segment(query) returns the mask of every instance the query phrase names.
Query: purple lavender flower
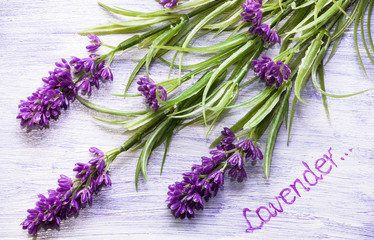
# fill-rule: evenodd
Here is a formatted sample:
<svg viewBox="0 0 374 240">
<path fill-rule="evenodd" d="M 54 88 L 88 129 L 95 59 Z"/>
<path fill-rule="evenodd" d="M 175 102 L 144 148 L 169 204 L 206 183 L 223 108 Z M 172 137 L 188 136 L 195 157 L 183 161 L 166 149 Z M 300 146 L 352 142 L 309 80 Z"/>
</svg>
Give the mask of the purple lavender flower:
<svg viewBox="0 0 374 240">
<path fill-rule="evenodd" d="M 256 147 L 250 139 L 247 139 L 237 144 L 236 148 L 240 149 L 245 153 L 245 157 L 247 160 L 250 156 L 251 157 L 253 161 L 257 159 L 262 160 L 263 158 L 263 157 L 262 153 L 258 147 Z"/>
<path fill-rule="evenodd" d="M 99 70 L 97 75 L 101 77 L 102 79 L 109 80 L 113 80 L 113 75 L 109 66 L 104 66 L 106 67 L 103 67 Z"/>
<path fill-rule="evenodd" d="M 146 99 L 146 103 L 156 112 L 161 105 L 162 104 L 158 102 L 156 94 L 156 90 L 158 89 L 158 94 L 159 98 L 163 101 L 166 101 L 167 97 L 167 93 L 165 89 L 161 86 L 157 86 L 152 79 L 149 79 L 149 78 L 145 76 L 141 78 L 140 79 L 137 83 L 139 85 L 138 89 Z"/>
<path fill-rule="evenodd" d="M 28 230 L 29 234 L 36 235 L 41 226 L 50 227 L 59 226 L 62 219 L 75 214 L 88 202 L 92 203 L 92 194 L 100 189 L 98 188 L 103 185 L 108 186 L 112 184 L 104 168 L 106 167 L 105 162 L 105 156 L 103 152 L 96 148 L 90 148 L 90 152 L 94 154 L 96 158 L 92 159 L 89 164 L 77 163 L 74 169 L 77 173 L 74 180 L 64 175 L 61 175 L 58 181 L 58 188 L 55 190 L 48 190 L 48 197 L 41 194 L 38 195 L 39 199 L 34 209 L 27 210 L 28 214 L 27 218 L 21 223 L 22 228 Z M 97 166 L 103 162 L 104 164 L 103 168 Z"/>
<path fill-rule="evenodd" d="M 257 26 L 261 24 L 262 20 L 262 10 L 260 9 L 262 6 L 262 1 L 260 0 L 248 0 L 244 3 L 243 3 L 242 7 L 244 11 L 241 13 L 242 19 L 245 22 L 250 22 L 255 26 Z"/>
<path fill-rule="evenodd" d="M 275 30 L 271 30 L 271 29 L 270 25 L 266 24 L 259 24 L 261 25 L 256 25 L 250 28 L 250 29 L 247 31 L 253 35 L 262 36 L 262 40 L 265 41 L 271 42 L 272 44 L 276 43 L 276 42 L 280 44 L 281 42 L 280 38 L 278 34 Z"/>
<path fill-rule="evenodd" d="M 229 128 L 225 128 L 222 132 L 223 139 L 217 147 L 217 149 L 210 152 L 211 157 L 201 157 L 202 161 L 200 165 L 196 164 L 192 166 L 191 171 L 183 174 L 183 180 L 180 182 L 176 182 L 169 187 L 167 202 L 170 209 L 175 217 L 185 218 L 186 217 L 190 218 L 194 216 L 196 210 L 202 209 L 204 205 L 203 198 L 206 202 L 213 196 L 217 194 L 219 188 L 224 185 L 224 174 L 227 169 L 230 169 L 229 176 L 241 180 L 247 177 L 247 175 L 244 169 L 244 158 L 252 157 L 253 160 L 257 158 L 262 159 L 262 154 L 259 148 L 255 147 L 251 140 L 247 139 L 236 145 L 234 145 L 235 135 Z"/>
<path fill-rule="evenodd" d="M 90 40 L 91 44 L 87 46 L 86 47 L 86 48 L 89 52 L 93 52 L 97 50 L 101 45 L 102 42 L 101 41 L 96 35 L 92 34 L 91 33 L 88 37 L 91 41 Z"/>
<path fill-rule="evenodd" d="M 221 131 L 221 133 L 223 137 L 220 142 L 220 146 L 219 144 L 218 148 L 221 148 L 226 151 L 229 151 L 235 148 L 235 145 L 233 143 L 235 139 L 235 135 L 229 128 L 225 127 L 223 131 Z"/>
<path fill-rule="evenodd" d="M 262 60 L 257 59 L 252 61 L 252 65 L 254 66 L 254 70 L 261 79 L 265 81 L 267 86 L 273 85 L 275 82 L 275 87 L 278 88 L 281 86 L 284 80 L 288 80 L 291 73 L 291 71 L 288 65 L 283 63 L 282 61 L 277 61 L 276 65 L 273 60 L 270 58 L 266 56 L 262 56 Z"/>
<path fill-rule="evenodd" d="M 67 109 L 73 100 L 80 89 L 81 93 L 90 95 L 92 90 L 92 84 L 98 88 L 99 88 L 99 79 L 113 79 L 113 76 L 108 66 L 104 66 L 104 61 L 97 61 L 96 58 L 100 55 L 91 54 L 89 58 L 80 59 L 74 56 L 70 62 L 64 59 L 55 63 L 56 67 L 54 70 L 49 72 L 49 76 L 41 79 L 45 84 L 25 100 L 21 100 L 19 106 L 20 112 L 16 118 L 21 120 L 21 126 L 25 127 L 29 129 L 34 126 L 46 127 L 49 126 L 50 119 L 57 119 L 61 113 L 61 109 Z"/>
<path fill-rule="evenodd" d="M 160 0 L 159 3 L 160 4 L 164 6 L 164 8 L 172 8 L 177 4 L 179 0 Z"/>
</svg>

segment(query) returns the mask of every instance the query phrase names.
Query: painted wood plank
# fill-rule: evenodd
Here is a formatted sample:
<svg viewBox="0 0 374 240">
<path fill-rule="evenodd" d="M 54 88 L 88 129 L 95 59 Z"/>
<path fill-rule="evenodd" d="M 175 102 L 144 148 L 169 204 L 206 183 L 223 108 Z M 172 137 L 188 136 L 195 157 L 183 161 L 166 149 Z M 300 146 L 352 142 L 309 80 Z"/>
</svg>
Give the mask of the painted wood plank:
<svg viewBox="0 0 374 240">
<path fill-rule="evenodd" d="M 63 222 L 59 230 L 50 229 L 39 234 L 39 239 L 189 239 L 193 238 L 216 239 L 314 239 L 318 238 L 339 239 L 374 239 L 374 177 L 373 152 L 374 124 L 373 91 L 347 99 L 329 99 L 331 122 L 325 117 L 320 95 L 309 82 L 302 94 L 308 105 L 298 104 L 290 145 L 286 146 L 287 131 L 282 126 L 275 149 L 270 179 L 266 180 L 263 175 L 262 162 L 247 167 L 249 178 L 240 184 L 226 179 L 224 190 L 219 192 L 193 220 L 174 219 L 166 207 L 165 200 L 168 185 L 181 179 L 181 174 L 200 161 L 200 156 L 208 155 L 208 146 L 219 134 L 221 128 L 232 124 L 246 112 L 242 110 L 233 110 L 215 126 L 212 132 L 205 140 L 206 129 L 202 127 L 185 128 L 174 136 L 162 176 L 160 170 L 163 148 L 158 148 L 153 154 L 148 168 L 150 181 L 140 180 L 139 191 L 135 190 L 134 181 L 135 168 L 139 152 L 121 154 L 113 165 L 111 176 L 114 186 L 101 190 L 94 198 L 92 205 L 82 210 L 77 218 L 71 218 Z M 41 80 L 61 57 L 84 56 L 87 39 L 75 33 L 85 28 L 107 22 L 111 15 L 98 7 L 95 1 L 60 1 L 24 0 L 4 1 L 0 3 L 0 38 L 1 114 L 0 120 L 1 132 L 0 143 L 2 155 L 0 181 L 1 197 L 0 212 L 0 239 L 22 239 L 30 236 L 18 226 L 26 216 L 26 210 L 33 207 L 39 193 L 46 193 L 48 189 L 53 189 L 60 174 L 71 176 L 74 163 L 89 161 L 88 147 L 96 146 L 104 150 L 109 150 L 122 144 L 130 135 L 122 129 L 97 122 L 91 116 L 96 114 L 75 102 L 50 128 L 40 131 L 24 132 L 16 119 L 18 102 L 33 92 L 41 84 Z M 255 211 L 259 207 L 275 201 L 275 197 L 298 178 L 303 181 L 303 174 L 306 169 L 302 161 L 311 166 L 331 148 L 337 164 L 328 175 L 308 192 L 303 191 L 294 204 L 283 206 L 285 210 L 253 234 L 244 232 L 249 227 L 242 214 L 245 207 Z M 366 64 L 369 77 L 364 76 L 354 51 L 352 27 L 343 39 L 336 55 L 326 67 L 326 89 L 337 94 L 350 93 L 374 87 L 374 66 Z M 115 79 L 112 83 L 103 84 L 100 90 L 93 93 L 90 99 L 97 103 L 126 110 L 137 104 L 133 99 L 121 99 L 110 95 L 122 93 L 132 68 L 137 64 L 130 59 L 142 57 L 145 51 L 134 49 L 123 54 L 113 63 Z M 130 9 L 149 11 L 160 8 L 153 0 L 139 2 L 124 0 L 120 1 L 107 1 Z M 158 63 L 150 71 L 157 81 L 167 77 L 167 67 Z M 243 101 L 255 90 L 263 89 L 263 84 L 259 83 L 241 92 L 238 102 Z M 103 36 L 105 43 L 114 44 L 129 36 Z M 253 213 L 248 215 L 254 227 L 259 222 Z M 350 149 L 354 149 L 343 161 L 339 159 Z M 205 44 L 215 43 L 208 35 Z M 259 144 L 263 149 L 266 141 L 262 139 Z"/>
</svg>

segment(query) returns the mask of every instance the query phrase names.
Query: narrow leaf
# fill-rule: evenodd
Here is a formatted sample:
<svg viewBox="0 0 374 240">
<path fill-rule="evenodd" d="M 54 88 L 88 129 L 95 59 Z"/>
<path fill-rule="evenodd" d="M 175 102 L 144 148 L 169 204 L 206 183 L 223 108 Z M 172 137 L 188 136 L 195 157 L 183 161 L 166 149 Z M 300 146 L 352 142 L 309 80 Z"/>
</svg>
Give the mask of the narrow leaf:
<svg viewBox="0 0 374 240">
<path fill-rule="evenodd" d="M 270 126 L 268 135 L 266 143 L 264 158 L 264 172 L 266 179 L 268 179 L 270 175 L 270 169 L 273 152 L 275 145 L 276 140 L 278 133 L 279 130 L 283 121 L 283 117 L 285 113 L 286 104 L 288 103 L 288 99 L 292 88 L 288 88 L 286 93 L 283 99 L 276 112 L 272 122 Z"/>
<path fill-rule="evenodd" d="M 78 95 L 76 95 L 76 98 L 85 106 L 89 108 L 99 112 L 111 114 L 112 115 L 125 116 L 142 115 L 148 113 L 149 111 L 130 112 L 125 112 L 113 109 L 102 107 L 95 104 L 83 98 Z"/>
</svg>

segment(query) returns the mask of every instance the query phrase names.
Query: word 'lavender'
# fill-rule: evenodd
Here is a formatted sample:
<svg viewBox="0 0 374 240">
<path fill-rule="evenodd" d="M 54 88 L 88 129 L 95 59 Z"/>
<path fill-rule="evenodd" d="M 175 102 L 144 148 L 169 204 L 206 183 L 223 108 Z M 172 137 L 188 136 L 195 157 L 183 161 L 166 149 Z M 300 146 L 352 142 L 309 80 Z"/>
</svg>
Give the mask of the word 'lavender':
<svg viewBox="0 0 374 240">
<path fill-rule="evenodd" d="M 244 168 L 244 159 L 250 158 L 253 160 L 264 158 L 259 148 L 255 146 L 251 140 L 247 139 L 241 142 L 236 145 L 233 143 L 236 138 L 235 134 L 228 128 L 224 128 L 222 132 L 223 137 L 216 150 L 210 151 L 211 157 L 201 157 L 202 161 L 201 165 L 193 165 L 191 171 L 183 174 L 183 180 L 180 182 L 176 182 L 169 187 L 167 202 L 170 209 L 175 217 L 185 218 L 186 216 L 190 218 L 194 216 L 194 209 L 198 210 L 203 208 L 204 205 L 203 200 L 208 201 L 211 197 L 216 195 L 219 188 L 223 186 L 224 182 L 224 174 L 227 168 L 230 168 L 229 177 L 241 180 L 248 177 Z"/>
<path fill-rule="evenodd" d="M 21 224 L 22 228 L 28 230 L 29 234 L 36 235 L 39 229 L 43 226 L 47 227 L 60 226 L 61 219 L 65 219 L 69 216 L 76 215 L 82 207 L 84 207 L 87 202 L 92 203 L 92 194 L 98 191 L 101 186 L 111 186 L 111 181 L 107 173 L 104 153 L 96 148 L 92 147 L 88 150 L 96 157 L 91 159 L 88 164 L 84 163 L 77 163 L 74 169 L 72 170 L 76 172 L 76 179 L 72 179 L 64 175 L 61 175 L 58 181 L 58 188 L 55 190 L 48 190 L 48 197 L 41 194 L 38 195 L 39 199 L 34 209 L 26 210 L 29 214 L 25 220 Z"/>
<path fill-rule="evenodd" d="M 274 84 L 275 82 L 275 87 L 278 88 L 281 86 L 284 80 L 288 80 L 291 73 L 291 71 L 288 65 L 283 63 L 282 61 L 277 61 L 276 65 L 273 60 L 270 58 L 266 56 L 262 56 L 262 60 L 257 59 L 252 61 L 252 65 L 254 66 L 254 70 L 259 77 L 263 80 L 266 81 L 266 85 L 269 86 Z"/>
<path fill-rule="evenodd" d="M 149 78 L 145 76 L 140 78 L 140 80 L 136 83 L 139 85 L 138 89 L 146 99 L 146 103 L 156 112 L 161 105 L 158 101 L 156 94 L 157 88 L 158 90 L 158 94 L 159 98 L 163 101 L 166 101 L 167 97 L 167 93 L 165 89 L 161 86 L 157 86 L 152 79 L 149 79 Z"/>
<path fill-rule="evenodd" d="M 45 84 L 25 100 L 21 100 L 19 106 L 20 111 L 16 119 L 21 119 L 21 125 L 29 129 L 34 126 L 47 127 L 51 118 L 53 119 L 57 119 L 61 113 L 61 109 L 67 109 L 71 102 L 75 100 L 75 97 L 79 90 L 84 94 L 90 95 L 92 91 L 92 85 L 99 89 L 99 85 L 100 80 L 113 80 L 113 76 L 109 66 L 105 66 L 105 62 L 101 59 L 99 55 L 92 54 L 87 58 L 83 58 L 81 59 L 73 56 L 70 62 L 64 59 L 55 63 L 56 67 L 54 70 L 49 72 L 49 76 L 41 79 Z M 89 35 L 90 39 L 96 44 L 87 46 L 88 51 L 93 51 L 100 47 L 101 41 L 94 35 Z"/>
<path fill-rule="evenodd" d="M 177 4 L 179 0 L 160 0 L 159 3 L 160 4 L 164 6 L 164 8 L 172 8 Z"/>
</svg>

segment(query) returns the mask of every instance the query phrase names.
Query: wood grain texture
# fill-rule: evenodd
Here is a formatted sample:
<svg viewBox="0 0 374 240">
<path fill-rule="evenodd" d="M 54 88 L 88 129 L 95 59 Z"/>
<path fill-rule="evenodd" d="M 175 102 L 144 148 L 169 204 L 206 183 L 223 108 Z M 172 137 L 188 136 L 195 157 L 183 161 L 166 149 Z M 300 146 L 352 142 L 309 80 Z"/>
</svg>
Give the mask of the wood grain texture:
<svg viewBox="0 0 374 240">
<path fill-rule="evenodd" d="M 94 198 L 92 205 L 82 210 L 77 218 L 71 218 L 63 222 L 59 229 L 40 230 L 39 239 L 247 239 L 374 239 L 374 233 L 374 120 L 374 91 L 345 99 L 328 99 L 331 116 L 331 123 L 325 117 L 321 96 L 309 81 L 301 96 L 309 103 L 297 105 L 290 145 L 286 146 L 287 131 L 282 126 L 274 152 L 270 180 L 265 180 L 261 162 L 246 167 L 250 178 L 241 183 L 226 180 L 225 187 L 191 220 L 174 219 L 166 207 L 165 200 L 168 185 L 181 179 L 181 174 L 200 161 L 200 156 L 208 154 L 208 146 L 218 135 L 221 128 L 232 124 L 245 113 L 242 109 L 230 111 L 215 127 L 209 137 L 205 139 L 206 128 L 200 127 L 186 128 L 176 134 L 171 145 L 162 176 L 160 172 L 163 148 L 157 149 L 152 156 L 148 167 L 149 181 L 140 180 L 139 191 L 135 190 L 134 181 L 135 168 L 139 152 L 121 154 L 113 165 L 111 176 L 114 186 L 101 190 Z M 75 33 L 85 28 L 107 22 L 111 14 L 98 7 L 95 1 L 0 0 L 0 41 L 1 111 L 0 124 L 1 128 L 0 145 L 2 155 L 0 181 L 0 239 L 22 239 L 30 237 L 19 225 L 25 218 L 27 209 L 33 207 L 39 193 L 46 193 L 48 189 L 53 189 L 60 174 L 71 176 L 74 163 L 89 161 L 88 147 L 96 146 L 106 151 L 118 146 L 131 135 L 123 129 L 99 123 L 90 116 L 97 114 L 74 102 L 68 111 L 63 112 L 59 120 L 51 123 L 51 127 L 40 131 L 24 132 L 15 118 L 18 112 L 19 100 L 25 98 L 41 85 L 41 80 L 61 57 L 86 56 L 85 47 L 87 39 Z M 353 151 L 344 161 L 339 161 L 336 168 L 308 192 L 303 192 L 293 205 L 284 206 L 284 211 L 259 230 L 249 234 L 244 232 L 248 225 L 242 215 L 243 208 L 257 209 L 270 201 L 297 178 L 301 178 L 305 168 L 300 162 L 304 161 L 311 165 L 326 152 L 332 146 L 333 158 L 338 159 L 352 147 Z M 343 39 L 336 55 L 326 67 L 326 89 L 337 94 L 350 93 L 374 87 L 374 65 L 366 64 L 369 77 L 365 77 L 359 65 L 354 49 L 352 27 Z M 110 95 L 122 92 L 132 69 L 137 64 L 130 59 L 143 57 L 144 50 L 133 49 L 118 56 L 113 65 L 115 81 L 104 85 L 89 98 L 96 103 L 125 110 L 137 107 L 135 99 L 121 99 Z M 154 0 L 138 1 L 107 1 L 129 9 L 149 11 L 160 8 Z M 167 77 L 167 67 L 158 63 L 151 70 L 151 75 L 158 81 Z M 238 103 L 265 86 L 259 83 L 245 89 L 241 92 Z M 109 44 L 115 44 L 128 36 L 104 36 L 103 40 Z M 207 45 L 214 43 L 208 34 L 202 44 Z M 260 139 L 261 149 L 265 147 L 265 139 Z M 368 58 L 364 57 L 364 62 L 369 63 Z"/>
</svg>

